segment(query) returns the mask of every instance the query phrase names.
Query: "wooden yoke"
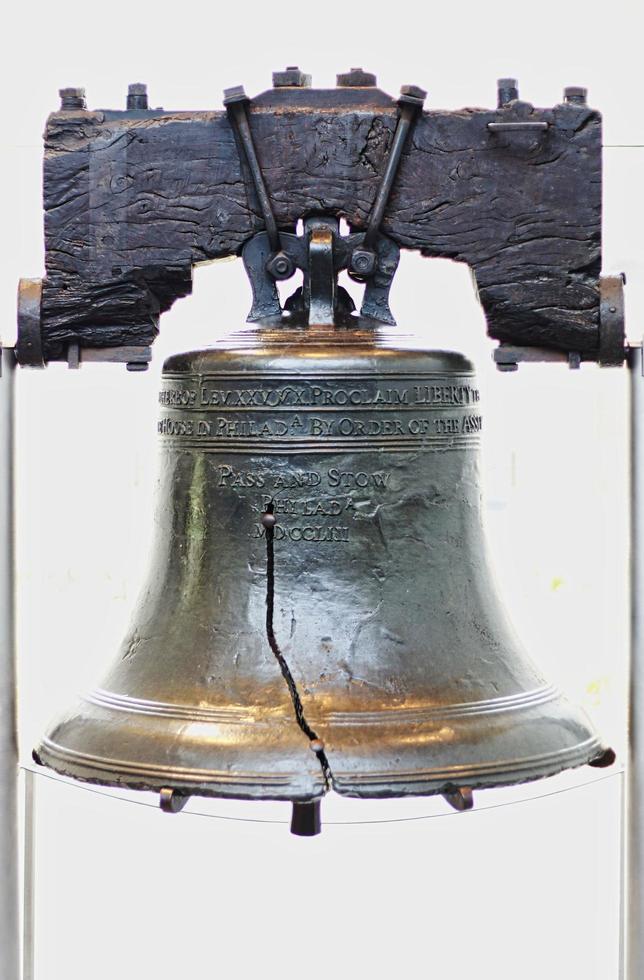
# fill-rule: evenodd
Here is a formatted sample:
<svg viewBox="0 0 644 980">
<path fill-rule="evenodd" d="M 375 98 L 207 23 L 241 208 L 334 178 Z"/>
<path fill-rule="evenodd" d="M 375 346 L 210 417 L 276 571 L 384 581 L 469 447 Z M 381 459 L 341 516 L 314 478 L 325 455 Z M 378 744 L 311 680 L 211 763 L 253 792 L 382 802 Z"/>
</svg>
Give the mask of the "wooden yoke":
<svg viewBox="0 0 644 980">
<path fill-rule="evenodd" d="M 226 111 L 167 112 L 148 108 L 144 86 L 131 86 L 127 111 L 87 111 L 82 90 L 64 90 L 62 109 L 48 118 L 45 135 L 44 188 L 46 277 L 43 281 L 39 317 L 34 315 L 34 292 L 19 308 L 19 359 L 26 363 L 87 359 L 127 360 L 131 366 L 147 361 L 162 312 L 191 291 L 193 264 L 240 253 L 244 245 L 266 227 L 250 172 Z M 584 89 L 568 89 L 563 103 L 543 110 L 519 100 L 515 82 L 501 80 L 497 110 L 420 111 L 405 147 L 382 221 L 382 232 L 398 246 L 467 263 L 474 273 L 490 336 L 510 345 L 546 349 L 606 363 L 623 361 L 623 324 L 613 308 L 604 328 L 600 310 L 601 222 L 601 116 L 586 105 Z M 375 87 L 375 78 L 357 70 L 339 78 L 338 89 L 312 90 L 299 70 L 276 74 L 274 87 L 249 103 L 249 121 L 257 156 L 279 232 L 294 234 L 299 220 L 322 213 L 348 222 L 352 233 L 365 231 L 387 161 L 398 117 L 398 102 Z"/>
</svg>

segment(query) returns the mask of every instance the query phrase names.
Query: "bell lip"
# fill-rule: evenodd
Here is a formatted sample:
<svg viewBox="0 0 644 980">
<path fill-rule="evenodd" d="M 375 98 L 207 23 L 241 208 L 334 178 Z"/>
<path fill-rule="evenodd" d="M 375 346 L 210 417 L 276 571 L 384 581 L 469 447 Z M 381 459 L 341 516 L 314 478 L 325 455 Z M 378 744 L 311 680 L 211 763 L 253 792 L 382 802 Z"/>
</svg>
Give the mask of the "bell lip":
<svg viewBox="0 0 644 980">
<path fill-rule="evenodd" d="M 185 795 L 227 799 L 281 801 L 309 801 L 323 797 L 328 790 L 322 771 L 318 775 L 311 772 L 291 773 L 246 773 L 239 771 L 225 774 L 214 771 L 185 770 L 183 777 L 178 767 L 167 767 L 167 772 L 156 766 L 139 766 L 123 763 L 122 777 L 115 774 L 116 760 L 110 760 L 63 748 L 48 738 L 44 738 L 35 752 L 40 764 L 61 775 L 84 783 L 137 791 L 157 793 L 164 788 L 171 787 Z"/>
<path fill-rule="evenodd" d="M 431 777 L 419 778 L 421 772 L 356 774 L 345 774 L 334 770 L 333 779 L 333 789 L 340 795 L 355 798 L 376 799 L 439 795 L 450 789 L 465 787 L 475 790 L 499 788 L 539 781 L 589 764 L 607 750 L 607 746 L 595 735 L 584 742 L 570 748 L 511 762 L 455 767 L 441 771 L 435 769 Z M 333 759 L 331 754 L 330 765 L 333 770 Z"/>
<path fill-rule="evenodd" d="M 164 774 L 158 770 L 156 777 L 137 770 L 132 766 L 120 779 L 114 776 L 114 760 L 107 760 L 64 749 L 48 739 L 42 741 L 36 753 L 39 764 L 64 776 L 85 783 L 135 791 L 156 793 L 169 786 L 187 796 L 227 799 L 302 802 L 320 799 L 331 789 L 341 796 L 366 799 L 388 799 L 442 795 L 453 788 L 466 787 L 475 790 L 498 788 L 538 781 L 588 764 L 607 750 L 607 746 L 594 736 L 571 748 L 515 761 L 457 767 L 441 770 L 425 770 L 426 775 L 422 778 L 419 771 L 346 774 L 334 772 L 331 758 L 331 786 L 327 785 L 322 775 L 298 789 L 296 783 L 303 779 L 296 774 L 255 774 L 238 772 L 227 776 L 227 782 L 213 778 L 207 783 L 189 776 L 177 779 L 177 769 Z M 100 765 L 107 771 L 105 776 L 98 775 Z M 280 780 L 284 788 L 278 789 L 275 785 Z"/>
</svg>

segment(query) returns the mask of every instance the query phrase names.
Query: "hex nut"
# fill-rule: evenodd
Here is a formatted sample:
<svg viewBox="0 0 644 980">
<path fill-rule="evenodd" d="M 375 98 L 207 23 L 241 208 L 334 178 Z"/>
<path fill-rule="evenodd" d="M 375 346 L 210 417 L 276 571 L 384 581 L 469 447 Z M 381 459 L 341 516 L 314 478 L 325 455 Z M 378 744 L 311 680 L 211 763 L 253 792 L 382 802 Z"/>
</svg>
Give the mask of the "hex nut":
<svg viewBox="0 0 644 980">
<path fill-rule="evenodd" d="M 336 83 L 337 87 L 375 87 L 377 84 L 377 79 L 375 74 L 365 71 L 360 67 L 351 68 L 349 72 L 336 75 Z"/>
<path fill-rule="evenodd" d="M 274 88 L 291 87 L 310 87 L 312 79 L 311 75 L 305 73 L 300 70 L 298 66 L 289 66 L 283 71 L 273 72 L 272 81 Z"/>
<path fill-rule="evenodd" d="M 246 94 L 243 86 L 235 86 L 224 89 L 224 95 L 223 102 L 224 106 L 233 105 L 237 103 L 247 103 L 249 100 Z"/>
<path fill-rule="evenodd" d="M 350 270 L 353 274 L 362 277 L 368 277 L 374 273 L 376 265 L 376 256 L 374 252 L 368 249 L 357 247 L 351 255 Z"/>
<path fill-rule="evenodd" d="M 59 93 L 61 101 L 61 110 L 86 109 L 85 89 L 80 87 L 60 88 Z"/>
<path fill-rule="evenodd" d="M 132 83 L 128 85 L 127 104 L 127 111 L 148 110 L 148 104 L 147 85 L 143 83 Z"/>
<path fill-rule="evenodd" d="M 402 85 L 400 91 L 399 104 L 409 104 L 416 107 L 422 108 L 427 92 L 418 86 L 414 85 Z"/>
<path fill-rule="evenodd" d="M 585 105 L 587 101 L 587 88 L 579 86 L 569 86 L 564 89 L 564 102 Z"/>
<path fill-rule="evenodd" d="M 282 251 L 280 251 L 270 256 L 266 264 L 266 270 L 275 280 L 284 280 L 290 278 L 293 274 L 295 270 L 294 264 L 290 257 Z"/>
</svg>

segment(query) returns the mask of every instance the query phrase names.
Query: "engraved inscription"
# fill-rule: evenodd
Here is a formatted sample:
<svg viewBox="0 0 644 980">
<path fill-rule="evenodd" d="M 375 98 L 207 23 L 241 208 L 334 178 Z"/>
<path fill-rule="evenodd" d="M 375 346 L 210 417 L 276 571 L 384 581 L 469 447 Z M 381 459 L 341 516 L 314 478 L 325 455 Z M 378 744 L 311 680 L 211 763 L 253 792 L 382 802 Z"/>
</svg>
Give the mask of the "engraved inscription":
<svg viewBox="0 0 644 980">
<path fill-rule="evenodd" d="M 478 413 L 479 391 L 470 381 L 470 376 L 432 377 L 431 384 L 412 377 L 394 377 L 385 383 L 376 377 L 366 376 L 326 380 L 298 378 L 297 383 L 264 376 L 251 382 L 246 378 L 166 378 L 159 397 L 163 411 L 157 427 L 160 435 L 196 448 L 207 443 L 212 448 L 229 443 L 238 451 L 265 443 L 267 449 L 289 451 L 289 447 L 322 445 L 334 443 L 338 447 L 392 446 L 402 451 L 409 446 L 420 444 L 425 448 L 457 448 L 470 443 L 481 431 L 482 421 Z"/>
<path fill-rule="evenodd" d="M 217 386 L 208 384 L 165 387 L 159 394 L 159 402 L 163 407 L 191 409 L 234 409 L 238 410 L 308 408 L 348 408 L 364 406 L 383 409 L 443 406 L 470 406 L 479 402 L 479 390 L 467 383 L 449 384 L 382 386 L 374 382 L 352 385 L 306 383 L 296 386 L 292 384 L 279 384 L 269 387 L 267 381 L 256 387 Z"/>
<path fill-rule="evenodd" d="M 356 437 L 374 438 L 381 437 L 441 435 L 480 432 L 483 418 L 479 415 L 469 415 L 460 417 L 362 418 L 351 417 L 329 418 L 296 415 L 294 419 L 268 418 L 264 419 L 216 417 L 212 420 L 176 418 L 165 416 L 158 421 L 158 431 L 160 435 L 206 437 L 224 440 L 229 439 L 272 439 L 282 437 L 307 437 L 311 438 Z"/>
<path fill-rule="evenodd" d="M 385 489 L 388 485 L 391 476 L 390 472 L 380 471 L 371 472 L 342 470 L 337 467 L 331 467 L 325 473 L 311 470 L 285 473 L 244 469 L 238 469 L 226 464 L 218 467 L 218 486 L 238 489 L 255 488 L 269 488 L 274 491 L 317 488 L 325 481 L 329 488 L 351 489 L 355 488 L 364 489 L 371 487 L 375 489 Z M 265 503 L 269 503 L 272 498 L 268 497 Z"/>
<path fill-rule="evenodd" d="M 313 543 L 326 542 L 343 543 L 349 541 L 349 527 L 312 525 L 286 527 L 278 523 L 274 529 L 274 535 L 276 540 L 288 539 L 295 542 L 304 541 Z M 253 528 L 250 536 L 254 538 L 260 538 L 265 536 L 266 531 L 263 526 L 258 525 Z"/>
<path fill-rule="evenodd" d="M 398 454 L 431 451 L 460 451 L 476 446 L 482 427 L 479 392 L 466 372 L 461 375 L 375 376 L 366 373 L 352 378 L 340 375 L 323 380 L 298 376 L 295 381 L 278 375 L 255 377 L 231 374 L 219 377 L 167 376 L 159 399 L 162 409 L 157 430 L 170 450 L 213 454 L 212 461 L 220 494 L 239 497 L 248 535 L 257 541 L 267 534 L 260 518 L 269 505 L 277 518 L 274 540 L 322 546 L 350 545 L 354 534 L 376 528 L 376 517 L 387 504 L 403 499 L 410 469 Z"/>
<path fill-rule="evenodd" d="M 352 517 L 365 505 L 369 506 L 382 499 L 382 492 L 388 488 L 392 475 L 390 471 L 349 470 L 334 466 L 319 470 L 306 470 L 285 472 L 262 469 L 236 468 L 228 463 L 217 466 L 217 486 L 238 492 L 258 489 L 264 491 L 257 496 L 252 494 L 246 495 L 251 502 L 251 507 L 257 512 L 258 520 L 250 532 L 251 537 L 262 537 L 265 531 L 258 518 L 270 503 L 279 519 L 279 534 L 290 539 L 315 542 L 346 542 L 350 541 Z M 334 520 L 330 525 L 317 523 L 325 519 Z M 307 523 L 305 519 L 314 519 L 315 523 Z"/>
</svg>

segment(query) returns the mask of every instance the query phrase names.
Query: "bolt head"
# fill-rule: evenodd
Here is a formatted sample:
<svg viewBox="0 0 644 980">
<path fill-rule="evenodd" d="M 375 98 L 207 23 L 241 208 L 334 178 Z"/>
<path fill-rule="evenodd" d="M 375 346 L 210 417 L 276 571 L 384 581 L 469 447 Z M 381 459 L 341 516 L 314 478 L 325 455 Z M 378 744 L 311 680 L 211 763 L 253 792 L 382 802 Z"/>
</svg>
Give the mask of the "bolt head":
<svg viewBox="0 0 644 980">
<path fill-rule="evenodd" d="M 510 102 L 519 99 L 518 80 L 515 78 L 502 78 L 497 80 L 498 102 L 498 107 L 500 108 Z"/>
<path fill-rule="evenodd" d="M 294 274 L 295 268 L 294 264 L 290 257 L 282 251 L 272 255 L 268 260 L 266 264 L 266 270 L 274 279 L 282 281 L 288 279 Z"/>
<path fill-rule="evenodd" d="M 275 515 L 271 513 L 264 513 L 261 518 L 261 522 L 264 527 L 268 529 L 274 528 L 277 522 Z"/>
<path fill-rule="evenodd" d="M 369 249 L 357 247 L 351 255 L 350 270 L 355 276 L 366 277 L 372 275 L 376 267 L 376 254 Z"/>
<path fill-rule="evenodd" d="M 226 106 L 237 103 L 245 103 L 249 101 L 248 97 L 246 94 L 243 86 L 236 86 L 224 89 L 223 105 Z"/>
<path fill-rule="evenodd" d="M 403 85 L 401 88 L 398 103 L 401 106 L 409 105 L 417 109 L 422 109 L 427 92 L 418 86 L 412 85 Z"/>
<path fill-rule="evenodd" d="M 310 749 L 316 753 L 324 751 L 324 742 L 319 739 L 312 739 L 310 742 Z"/>
<path fill-rule="evenodd" d="M 131 111 L 142 110 L 147 110 L 148 106 L 147 85 L 143 83 L 132 83 L 128 85 L 127 104 L 127 109 Z"/>
<path fill-rule="evenodd" d="M 336 75 L 336 83 L 337 87 L 373 87 L 377 85 L 377 79 L 375 74 L 365 71 L 360 67 L 354 67 L 348 72 Z"/>
<path fill-rule="evenodd" d="M 61 110 L 76 109 L 86 109 L 85 89 L 81 87 L 60 88 L 59 93 L 61 101 Z"/>
<path fill-rule="evenodd" d="M 415 85 L 402 85 L 400 91 L 402 95 L 406 95 L 410 96 L 424 100 L 428 93 L 420 87 Z"/>
<path fill-rule="evenodd" d="M 296 66 L 289 66 L 283 71 L 278 71 L 273 73 L 272 78 L 274 88 L 291 87 L 310 87 L 312 79 L 311 75 L 305 73 Z"/>
<path fill-rule="evenodd" d="M 567 102 L 581 104 L 586 104 L 588 91 L 587 88 L 579 86 L 569 86 L 564 89 L 564 101 Z"/>
</svg>

